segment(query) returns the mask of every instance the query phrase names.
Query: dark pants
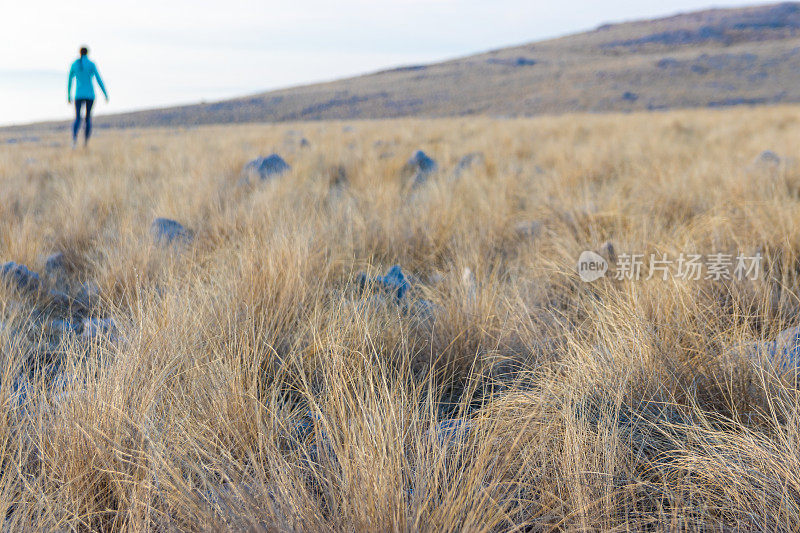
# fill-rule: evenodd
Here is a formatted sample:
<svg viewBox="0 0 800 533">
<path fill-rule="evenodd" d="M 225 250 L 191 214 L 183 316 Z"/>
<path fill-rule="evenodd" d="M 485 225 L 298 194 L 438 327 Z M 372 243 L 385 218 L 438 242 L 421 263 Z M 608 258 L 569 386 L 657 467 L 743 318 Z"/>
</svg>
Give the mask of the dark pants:
<svg viewBox="0 0 800 533">
<path fill-rule="evenodd" d="M 94 101 L 93 99 L 76 99 L 75 102 L 76 117 L 73 126 L 73 139 L 76 140 L 80 129 L 81 121 L 81 110 L 84 104 L 86 105 L 85 120 L 85 138 L 87 142 L 91 134 L 91 112 Z"/>
</svg>

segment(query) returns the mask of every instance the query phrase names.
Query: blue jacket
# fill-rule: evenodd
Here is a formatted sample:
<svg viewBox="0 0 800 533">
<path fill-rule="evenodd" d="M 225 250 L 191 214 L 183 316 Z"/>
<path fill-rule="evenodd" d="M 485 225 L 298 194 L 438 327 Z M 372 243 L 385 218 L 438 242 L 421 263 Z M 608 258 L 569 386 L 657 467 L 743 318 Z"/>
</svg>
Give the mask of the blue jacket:
<svg viewBox="0 0 800 533">
<path fill-rule="evenodd" d="M 108 94 L 105 88 L 101 77 L 94 63 L 84 56 L 72 63 L 70 70 L 68 82 L 68 100 L 71 96 L 73 80 L 76 79 L 75 99 L 94 99 L 95 95 L 93 83 L 93 79 L 95 79 L 106 98 L 108 98 Z"/>
</svg>

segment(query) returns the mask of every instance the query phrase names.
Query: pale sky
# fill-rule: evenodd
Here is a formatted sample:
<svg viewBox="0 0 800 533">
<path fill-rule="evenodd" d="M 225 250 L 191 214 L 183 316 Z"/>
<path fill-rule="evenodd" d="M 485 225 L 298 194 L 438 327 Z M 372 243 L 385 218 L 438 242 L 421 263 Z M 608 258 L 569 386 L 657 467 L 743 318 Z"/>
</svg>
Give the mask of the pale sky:
<svg viewBox="0 0 800 533">
<path fill-rule="evenodd" d="M 81 44 L 87 44 L 111 95 L 110 105 L 98 99 L 97 114 L 222 99 L 311 82 L 323 81 L 400 65 L 424 63 L 591 29 L 601 24 L 666 15 L 709 7 L 724 7 L 768 2 L 729 0 L 716 4 L 709 0 L 504 0 L 297 0 L 289 2 L 245 0 L 0 0 L 0 125 L 71 117 L 73 112 L 66 102 L 67 71 Z"/>
</svg>

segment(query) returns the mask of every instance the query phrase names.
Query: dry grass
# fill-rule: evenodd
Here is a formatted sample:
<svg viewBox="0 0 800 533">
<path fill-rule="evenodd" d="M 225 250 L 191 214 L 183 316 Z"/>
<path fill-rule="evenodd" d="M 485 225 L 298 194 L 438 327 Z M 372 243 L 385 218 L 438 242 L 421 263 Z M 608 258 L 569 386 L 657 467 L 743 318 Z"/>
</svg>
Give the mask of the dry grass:
<svg viewBox="0 0 800 533">
<path fill-rule="evenodd" d="M 774 108 L 621 116 L 574 116 L 513 121 L 469 120 L 358 122 L 350 132 L 337 123 L 220 127 L 175 131 L 101 131 L 87 154 L 48 143 L 0 145 L 0 257 L 42 270 L 45 256 L 58 249 L 68 254 L 74 281 L 95 280 L 102 289 L 101 310 L 118 321 L 118 338 L 90 342 L 46 334 L 47 302 L 4 290 L 1 295 L 0 510 L 11 530 L 292 530 L 305 531 L 686 529 L 796 530 L 800 525 L 800 396 L 789 378 L 730 354 L 743 341 L 768 339 L 799 320 L 800 171 L 790 165 L 765 174 L 747 171 L 751 160 L 765 148 L 790 156 L 800 143 L 800 108 Z M 622 252 L 763 252 L 767 272 L 758 282 L 660 281 L 580 283 L 573 268 L 580 251 L 597 248 L 608 239 Z M 363 299 L 354 283 L 358 272 L 381 273 L 396 263 L 418 279 L 414 297 L 434 302 L 434 320 L 405 313 L 398 306 Z M 275 182 L 242 186 L 238 174 L 247 159 L 279 151 L 294 169 Z M 153 244 L 148 227 L 155 216 L 174 217 L 196 232 L 194 243 L 168 250 Z M 413 192 L 399 176 L 404 160 L 420 147 L 439 160 L 443 172 Z M 486 159 L 454 181 L 450 173 L 463 153 L 482 151 Z M 539 236 L 517 235 L 517 223 L 540 221 Z M 24 402 L 18 393 L 19 373 L 30 382 Z M 312 145 L 301 149 L 292 130 L 301 129 Z M 342 166 L 348 181 L 334 187 Z"/>
</svg>

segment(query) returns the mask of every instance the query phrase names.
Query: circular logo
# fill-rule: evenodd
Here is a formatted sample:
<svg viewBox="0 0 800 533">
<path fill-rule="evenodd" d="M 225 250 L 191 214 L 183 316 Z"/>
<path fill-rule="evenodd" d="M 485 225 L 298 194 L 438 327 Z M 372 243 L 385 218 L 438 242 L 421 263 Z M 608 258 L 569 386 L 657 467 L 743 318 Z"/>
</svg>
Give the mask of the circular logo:
<svg viewBox="0 0 800 533">
<path fill-rule="evenodd" d="M 605 258 L 592 251 L 584 251 L 580 256 L 578 261 L 577 268 L 578 273 L 581 279 L 586 282 L 592 282 L 603 277 L 608 270 L 608 264 Z"/>
</svg>

